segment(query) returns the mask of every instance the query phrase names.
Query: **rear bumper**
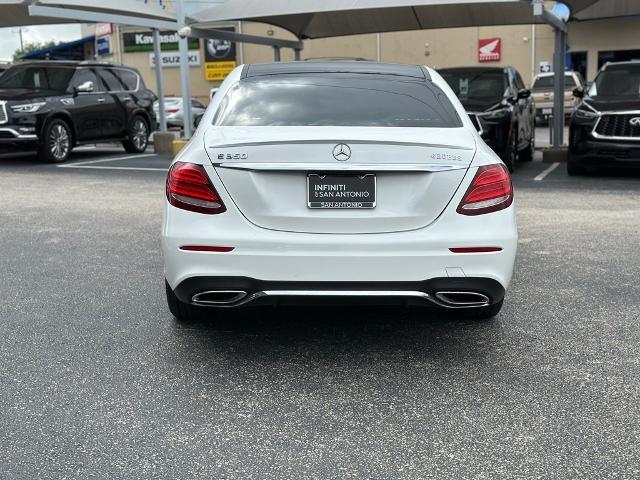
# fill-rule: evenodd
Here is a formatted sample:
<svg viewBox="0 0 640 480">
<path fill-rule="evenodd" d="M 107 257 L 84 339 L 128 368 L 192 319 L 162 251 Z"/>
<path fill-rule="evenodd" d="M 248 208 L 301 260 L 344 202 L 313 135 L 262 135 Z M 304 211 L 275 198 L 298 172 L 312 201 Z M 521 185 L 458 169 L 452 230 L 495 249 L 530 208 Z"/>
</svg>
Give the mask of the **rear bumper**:
<svg viewBox="0 0 640 480">
<path fill-rule="evenodd" d="M 497 280 L 485 278 L 457 278 L 451 277 L 435 278 L 418 282 L 290 282 L 265 281 L 244 277 L 191 277 L 180 283 L 173 291 L 182 302 L 197 305 L 224 308 L 231 308 L 247 306 L 282 305 L 332 305 L 355 304 L 432 306 L 448 309 L 482 307 L 496 304 L 503 300 L 505 293 L 504 287 Z"/>
</svg>

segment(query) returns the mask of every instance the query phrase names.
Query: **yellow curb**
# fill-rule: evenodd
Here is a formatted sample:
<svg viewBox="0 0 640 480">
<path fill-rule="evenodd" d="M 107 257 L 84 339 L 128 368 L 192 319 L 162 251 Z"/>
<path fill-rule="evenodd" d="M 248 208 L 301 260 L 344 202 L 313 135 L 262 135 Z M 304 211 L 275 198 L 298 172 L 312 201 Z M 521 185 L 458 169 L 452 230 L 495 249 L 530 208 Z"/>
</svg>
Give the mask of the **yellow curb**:
<svg viewBox="0 0 640 480">
<path fill-rule="evenodd" d="M 180 151 L 185 147 L 188 142 L 187 140 L 174 140 L 172 143 L 173 153 L 173 157 L 177 156 Z"/>
</svg>

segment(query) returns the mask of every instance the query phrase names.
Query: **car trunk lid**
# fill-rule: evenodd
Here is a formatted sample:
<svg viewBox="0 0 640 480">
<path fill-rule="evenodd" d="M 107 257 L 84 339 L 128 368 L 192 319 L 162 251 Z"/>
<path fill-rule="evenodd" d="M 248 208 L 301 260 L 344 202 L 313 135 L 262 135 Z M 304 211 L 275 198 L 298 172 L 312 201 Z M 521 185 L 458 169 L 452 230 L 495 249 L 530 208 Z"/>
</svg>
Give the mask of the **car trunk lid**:
<svg viewBox="0 0 640 480">
<path fill-rule="evenodd" d="M 313 233 L 379 233 L 417 229 L 432 223 L 442 212 L 457 190 L 474 156 L 476 146 L 473 134 L 463 128 L 323 127 L 223 127 L 211 126 L 205 134 L 205 146 L 210 159 L 226 190 L 242 214 L 255 225 L 276 230 Z M 309 209 L 307 191 L 309 174 L 360 176 L 374 174 L 376 184 L 376 208 L 364 209 Z M 337 145 L 344 145 L 351 155 L 333 155 Z"/>
</svg>

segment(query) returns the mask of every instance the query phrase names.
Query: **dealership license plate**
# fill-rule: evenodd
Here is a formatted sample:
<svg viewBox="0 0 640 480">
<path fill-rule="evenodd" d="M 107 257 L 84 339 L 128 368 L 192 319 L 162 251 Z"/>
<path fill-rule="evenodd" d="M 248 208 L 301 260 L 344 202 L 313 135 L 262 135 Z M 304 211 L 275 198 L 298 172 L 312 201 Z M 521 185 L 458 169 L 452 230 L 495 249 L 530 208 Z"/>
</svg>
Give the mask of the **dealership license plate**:
<svg viewBox="0 0 640 480">
<path fill-rule="evenodd" d="M 308 207 L 312 208 L 327 209 L 359 209 L 374 208 L 376 204 L 376 176 L 372 174 L 354 175 L 316 174 L 307 175 Z"/>
<path fill-rule="evenodd" d="M 546 108 L 542 109 L 542 114 L 545 115 L 551 115 L 552 113 L 552 109 L 550 108 Z"/>
</svg>

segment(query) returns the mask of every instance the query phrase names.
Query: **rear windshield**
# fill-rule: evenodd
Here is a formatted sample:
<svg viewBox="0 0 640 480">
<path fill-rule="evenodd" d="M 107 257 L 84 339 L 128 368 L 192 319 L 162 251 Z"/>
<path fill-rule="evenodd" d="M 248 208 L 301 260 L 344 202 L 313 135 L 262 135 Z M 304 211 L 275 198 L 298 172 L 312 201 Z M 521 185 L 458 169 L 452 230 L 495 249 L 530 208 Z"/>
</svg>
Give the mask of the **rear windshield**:
<svg viewBox="0 0 640 480">
<path fill-rule="evenodd" d="M 0 88 L 7 89 L 49 90 L 58 91 L 66 91 L 70 81 L 75 72 L 73 68 L 60 67 L 26 66 L 18 66 L 8 69 L 0 78 Z"/>
<path fill-rule="evenodd" d="M 243 80 L 234 86 L 222 101 L 213 123 L 222 126 L 369 126 L 392 127 L 461 127 L 462 123 L 453 106 L 442 91 L 431 82 L 384 79 L 377 75 L 319 75 L 315 76 L 297 75 L 252 78 Z"/>
<path fill-rule="evenodd" d="M 442 70 L 439 72 L 455 93 L 461 100 L 476 99 L 483 99 L 487 100 L 496 99 L 501 99 L 509 87 L 507 74 L 500 70 Z"/>
<path fill-rule="evenodd" d="M 532 89 L 545 88 L 554 88 L 554 76 L 546 76 L 544 77 L 540 77 L 535 80 Z M 565 75 L 565 88 L 572 88 L 577 86 L 574 77 L 572 76 Z"/>
</svg>

